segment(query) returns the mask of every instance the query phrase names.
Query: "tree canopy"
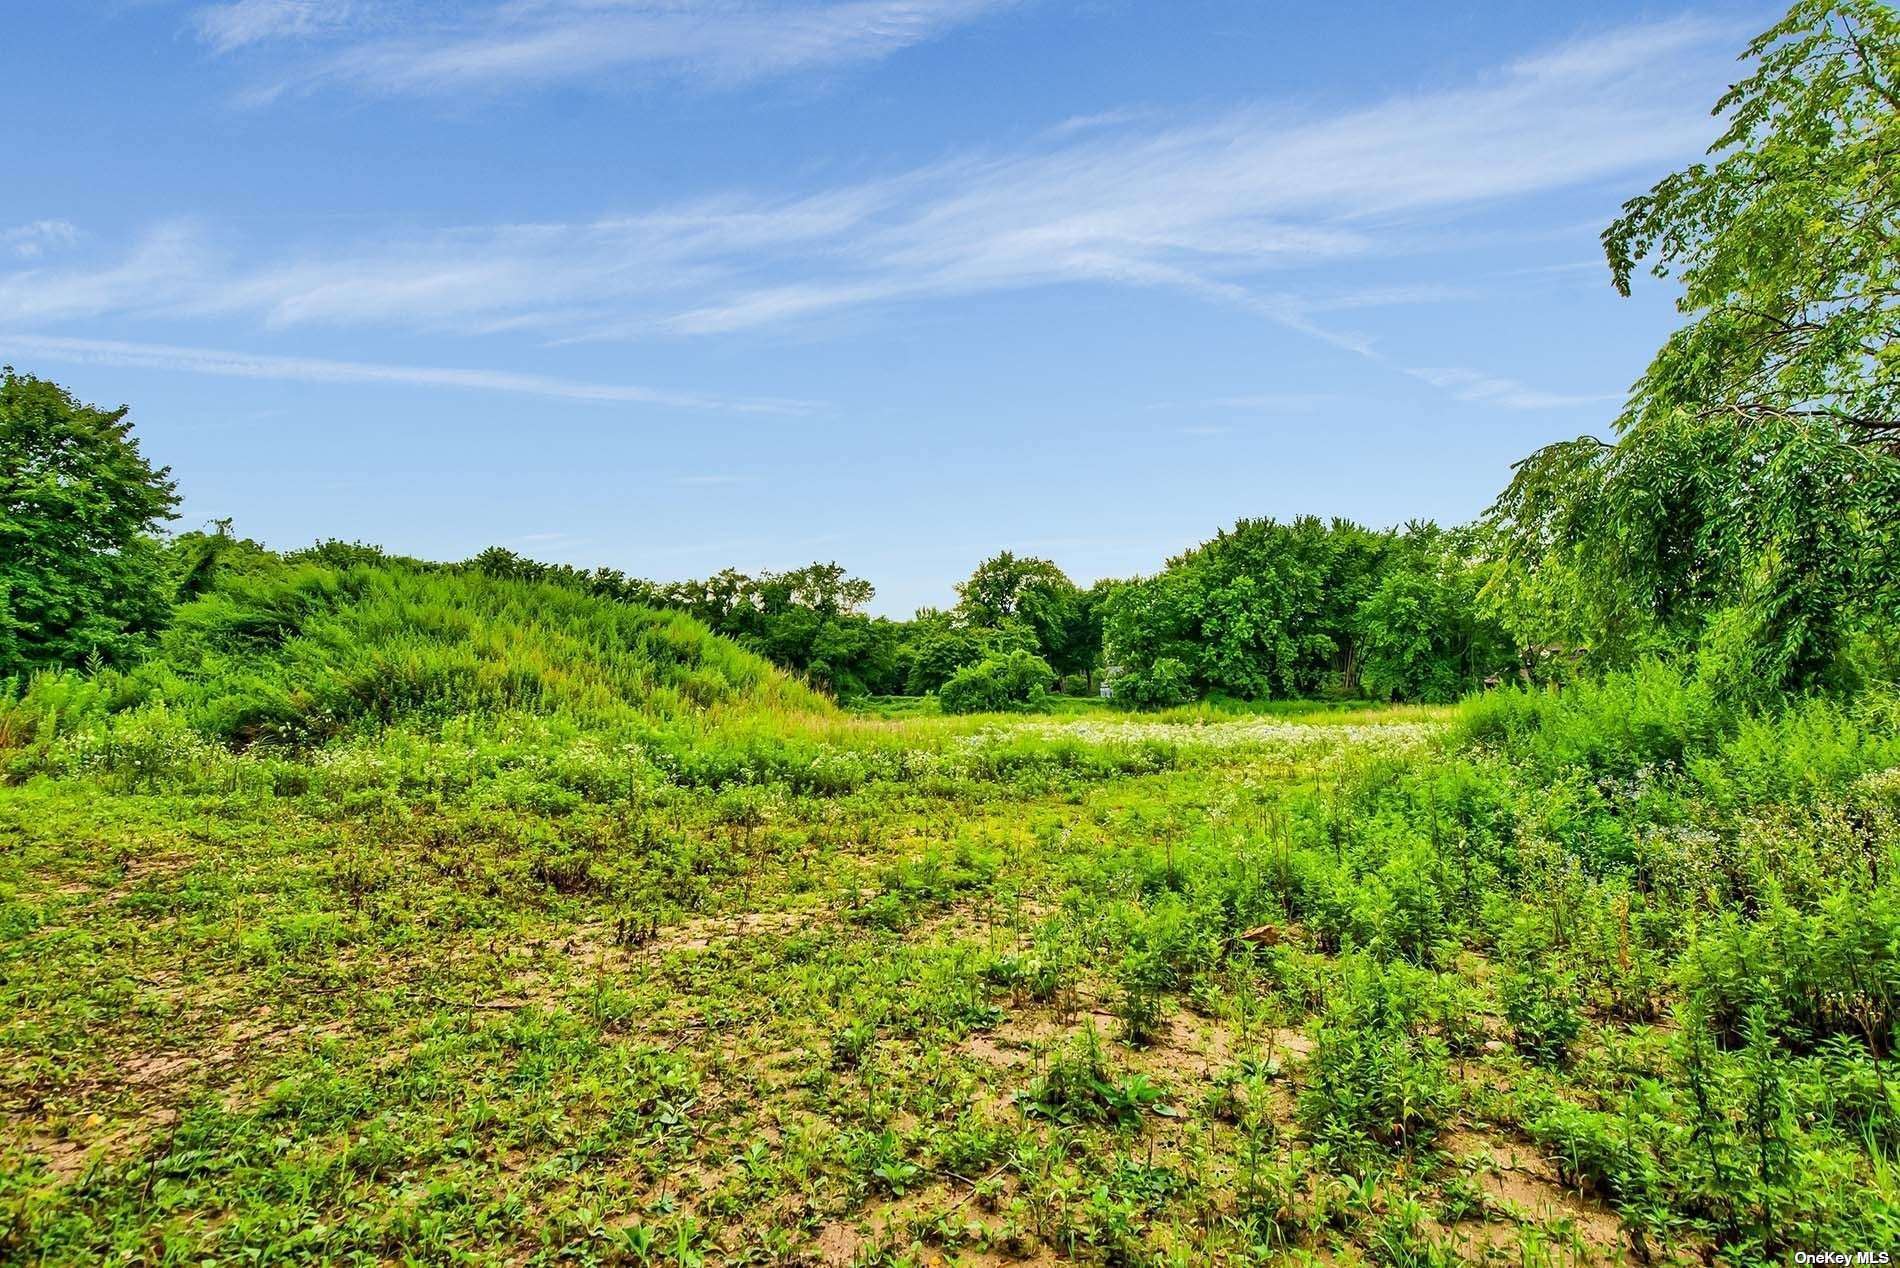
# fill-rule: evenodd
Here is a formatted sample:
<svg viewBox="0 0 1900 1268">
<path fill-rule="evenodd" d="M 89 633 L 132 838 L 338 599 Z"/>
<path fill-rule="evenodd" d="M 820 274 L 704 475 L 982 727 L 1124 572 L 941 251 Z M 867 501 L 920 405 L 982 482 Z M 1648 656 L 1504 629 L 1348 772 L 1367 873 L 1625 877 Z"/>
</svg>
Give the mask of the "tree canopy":
<svg viewBox="0 0 1900 1268">
<path fill-rule="evenodd" d="M 1678 307 L 1693 318 L 1672 335 L 1633 389 L 1610 442 L 1589 436 L 1547 447 L 1523 462 L 1488 517 L 1501 563 L 1488 594 L 1522 638 L 1563 639 L 1586 647 L 1605 665 L 1645 651 L 1684 647 L 1697 651 L 1707 672 L 1737 691 L 1800 689 L 1825 679 L 1857 635 L 1893 617 L 1900 592 L 1900 354 L 1893 349 L 1900 291 L 1894 247 L 1900 228 L 1900 17 L 1878 0 L 1804 0 L 1748 47 L 1752 68 L 1715 106 L 1726 124 L 1705 163 L 1697 163 L 1629 202 L 1603 236 L 1613 283 L 1625 295 L 1640 264 L 1682 287 Z"/>
<path fill-rule="evenodd" d="M 1511 659 L 1500 632 L 1477 613 L 1465 539 L 1419 524 L 1402 534 L 1370 530 L 1348 521 L 1303 517 L 1284 523 L 1269 519 L 1245 520 L 1174 560 L 1158 576 L 1120 586 L 1105 602 L 1106 658 L 1122 675 L 1117 695 L 1143 703 L 1162 704 L 1209 692 L 1252 698 L 1362 693 L 1441 699 L 1453 697 Z"/>
<path fill-rule="evenodd" d="M 164 622 L 171 596 L 161 553 L 152 534 L 173 515 L 178 499 L 167 469 L 153 469 L 132 436 L 126 408 L 104 411 L 81 403 L 57 385 L 7 368 L 0 375 L 0 677 L 96 659 L 112 662 L 129 658 L 141 638 Z"/>
</svg>

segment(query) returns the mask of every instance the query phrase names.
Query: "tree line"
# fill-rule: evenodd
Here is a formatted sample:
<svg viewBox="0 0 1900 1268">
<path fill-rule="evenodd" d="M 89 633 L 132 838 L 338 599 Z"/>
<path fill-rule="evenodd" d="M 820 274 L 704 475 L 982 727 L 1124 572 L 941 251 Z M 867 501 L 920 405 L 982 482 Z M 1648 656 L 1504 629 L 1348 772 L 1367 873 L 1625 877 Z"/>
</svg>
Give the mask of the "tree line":
<svg viewBox="0 0 1900 1268">
<path fill-rule="evenodd" d="M 752 576 L 730 568 L 703 580 L 655 583 L 617 571 L 538 563 L 496 546 L 461 565 L 494 577 L 559 583 L 619 601 L 680 610 L 841 699 L 867 695 L 937 695 L 948 712 L 994 711 L 1035 706 L 1048 692 L 1090 692 L 1105 673 L 1117 698 L 1142 707 L 1177 704 L 1212 695 L 1244 699 L 1308 697 L 1449 701 L 1523 663 L 1500 622 L 1484 613 L 1477 598 L 1483 575 L 1472 532 L 1419 523 L 1380 532 L 1346 521 L 1302 517 L 1287 523 L 1250 519 L 1176 558 L 1156 577 L 1078 585 L 1053 562 L 1004 550 L 982 561 L 956 588 L 957 603 L 900 621 L 865 614 L 874 587 L 833 562 Z"/>
<path fill-rule="evenodd" d="M 954 703 L 972 688 L 975 668 L 986 677 L 1028 676 L 994 703 L 999 708 L 1026 702 L 1063 684 L 1082 689 L 1092 686 L 1101 659 L 1099 604 L 1106 587 L 1080 588 L 1051 562 L 1003 551 L 981 563 L 957 588 L 958 601 L 948 609 L 922 609 L 908 622 L 873 616 L 863 611 L 875 594 L 872 584 L 833 562 L 816 562 L 796 570 L 748 574 L 729 568 L 703 580 L 653 582 L 609 568 L 584 569 L 534 562 L 502 547 L 490 547 L 462 566 L 496 577 L 563 584 L 618 601 L 682 611 L 837 697 L 937 694 L 961 673 L 965 680 L 949 694 Z"/>
</svg>

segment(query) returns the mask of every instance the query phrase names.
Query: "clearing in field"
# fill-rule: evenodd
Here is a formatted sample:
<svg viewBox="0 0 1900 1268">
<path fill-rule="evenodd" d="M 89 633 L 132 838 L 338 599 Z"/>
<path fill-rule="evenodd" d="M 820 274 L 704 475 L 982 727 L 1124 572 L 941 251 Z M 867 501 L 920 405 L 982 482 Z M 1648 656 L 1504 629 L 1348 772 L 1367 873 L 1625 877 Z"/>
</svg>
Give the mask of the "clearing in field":
<svg viewBox="0 0 1900 1268">
<path fill-rule="evenodd" d="M 1499 1265 L 1885 1263 L 1900 1247 L 1900 19 L 1891 0 L 1800 0 L 1731 58 L 1735 13 L 1626 18 L 1540 6 L 1063 5 L 961 0 L 501 0 L 448 4 L 199 0 L 10 11 L 0 113 L 28 140 L 0 213 L 0 1266 L 183 1265 Z M 241 114 L 199 95 L 225 57 L 257 68 Z M 1640 336 L 1577 289 L 1595 252 Z M 802 551 L 834 540 L 870 555 L 873 580 Z M 977 531 L 998 539 L 960 582 L 944 564 Z M 78 393 L 14 364 L 31 354 L 84 374 Z M 167 391 L 174 375 L 217 376 L 220 393 Z M 667 113 L 672 75 L 707 80 Z"/>
<path fill-rule="evenodd" d="M 1867 928 L 1889 918 L 1896 758 L 1891 717 L 1818 704 L 1772 723 L 1722 721 L 1693 686 L 1657 673 L 1559 698 L 1508 692 L 1461 707 L 1003 717 L 874 719 L 843 714 L 692 623 L 545 587 L 384 566 L 300 565 L 227 586 L 181 610 L 160 656 L 131 674 L 44 680 L 6 715 L 14 785 L 0 790 L 4 957 L 4 1236 L 12 1254 L 43 1262 L 233 1259 L 615 1263 L 1244 1262 L 1275 1258 L 1572 1263 L 1700 1258 L 1717 1241 L 1783 1246 L 1797 1228 L 1883 1219 L 1892 1197 L 1884 1043 L 1891 948 L 1835 945 L 1787 902 L 1796 890 Z M 1707 1020 L 1678 1030 L 1688 986 Z M 290 622 L 258 634 L 263 608 Z"/>
</svg>

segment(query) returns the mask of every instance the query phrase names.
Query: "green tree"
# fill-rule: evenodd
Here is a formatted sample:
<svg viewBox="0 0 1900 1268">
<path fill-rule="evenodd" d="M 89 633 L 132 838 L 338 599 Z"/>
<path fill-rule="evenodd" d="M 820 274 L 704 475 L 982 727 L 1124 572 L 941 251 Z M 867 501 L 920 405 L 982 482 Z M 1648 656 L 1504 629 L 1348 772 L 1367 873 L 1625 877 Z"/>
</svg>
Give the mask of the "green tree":
<svg viewBox="0 0 1900 1268">
<path fill-rule="evenodd" d="M 1245 520 L 1170 562 L 1161 575 L 1118 587 L 1103 604 L 1108 663 L 1127 673 L 1145 674 L 1163 658 L 1183 664 L 1197 692 L 1218 692 L 1248 698 L 1357 692 L 1359 667 L 1356 610 L 1376 585 L 1392 537 L 1345 521 L 1301 517 L 1287 524 L 1270 519 Z M 1175 675 L 1162 675 L 1172 692 Z"/>
<path fill-rule="evenodd" d="M 1693 319 L 1671 336 L 1634 388 L 1610 443 L 1590 436 L 1548 447 L 1525 461 L 1489 515 L 1503 561 L 1490 592 L 1524 639 L 1532 622 L 1547 621 L 1546 636 L 1588 644 L 1605 663 L 1677 645 L 1697 650 L 1706 671 L 1738 692 L 1803 688 L 1824 680 L 1854 637 L 1894 618 L 1900 584 L 1900 356 L 1892 339 L 1900 319 L 1900 127 L 1900 18 L 1879 0 L 1804 0 L 1747 48 L 1753 67 L 1716 105 L 1727 123 L 1710 156 L 1630 201 L 1603 236 L 1614 283 L 1625 294 L 1640 263 L 1682 286 L 1678 307 Z"/>
<path fill-rule="evenodd" d="M 956 587 L 959 598 L 957 617 L 976 630 L 1026 629 L 1033 637 L 1033 649 L 1060 675 L 1090 671 L 1096 651 L 1088 643 L 1090 632 L 1085 595 L 1055 563 L 1005 550 L 979 564 L 968 579 Z"/>
<path fill-rule="evenodd" d="M 140 452 L 124 407 L 108 412 L 80 403 L 58 385 L 6 368 L 0 376 L 0 677 L 46 667 L 77 664 L 94 655 L 114 662 L 129 658 L 144 635 L 161 625 L 169 607 L 169 584 L 160 548 L 152 535 L 173 516 L 178 500 L 167 469 L 154 469 Z"/>
<path fill-rule="evenodd" d="M 505 547 L 491 545 L 461 565 L 467 569 L 498 580 L 535 582 L 558 578 L 558 568 L 529 559 Z"/>
<path fill-rule="evenodd" d="M 1105 603 L 1107 596 L 1122 583 L 1104 578 L 1078 593 L 1070 607 L 1061 642 L 1061 653 L 1052 664 L 1060 673 L 1082 673 L 1089 687 L 1093 688 L 1095 675 L 1103 664 Z"/>
<path fill-rule="evenodd" d="M 935 692 L 958 671 L 983 659 L 985 650 L 984 640 L 975 632 L 956 622 L 950 614 L 933 610 L 920 611 L 910 628 L 910 635 L 903 653 L 906 691 L 915 696 Z"/>
<path fill-rule="evenodd" d="M 1376 698 L 1441 702 L 1454 700 L 1478 685 L 1487 674 L 1509 669 L 1514 652 L 1504 628 L 1481 612 L 1476 596 L 1483 573 L 1473 562 L 1473 534 L 1467 529 L 1447 532 L 1430 523 L 1412 523 L 1397 540 L 1375 586 L 1358 607 L 1355 617 L 1362 657 L 1361 672 L 1365 693 Z"/>
<path fill-rule="evenodd" d="M 811 564 L 785 573 L 764 572 L 741 588 L 742 598 L 726 616 L 735 636 L 745 645 L 781 665 L 802 673 L 811 684 L 845 698 L 887 689 L 893 676 L 893 646 L 884 629 L 889 623 L 872 620 L 858 610 L 875 596 L 871 582 L 849 576 L 837 562 Z"/>
<path fill-rule="evenodd" d="M 983 627 L 993 627 L 1012 617 L 1028 617 L 1049 592 L 1074 588 L 1067 577 L 1053 562 L 1003 551 L 979 564 L 968 579 L 956 586 L 960 611 L 972 624 Z"/>
</svg>

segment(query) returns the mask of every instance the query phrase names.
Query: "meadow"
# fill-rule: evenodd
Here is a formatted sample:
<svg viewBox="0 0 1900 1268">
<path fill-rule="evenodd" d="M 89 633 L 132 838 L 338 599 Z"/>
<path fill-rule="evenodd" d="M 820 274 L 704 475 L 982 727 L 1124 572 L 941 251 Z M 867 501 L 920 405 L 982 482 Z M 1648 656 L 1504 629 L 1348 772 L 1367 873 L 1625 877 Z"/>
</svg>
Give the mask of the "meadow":
<svg viewBox="0 0 1900 1268">
<path fill-rule="evenodd" d="M 1315 515 L 1242 519 L 1145 575 L 1078 584 L 1052 561 L 999 550 L 957 585 L 954 607 L 871 616 L 872 585 L 836 564 L 662 582 L 488 549 L 460 563 L 427 563 L 333 540 L 281 555 L 234 534 L 229 519 L 177 535 L 178 483 L 142 454 L 127 415 L 0 366 L 0 1262 L 30 1264 L 1504 1265 L 1882 1263 L 1900 1236 L 1900 322 L 1900 15 L 1884 0 L 1799 0 L 1745 49 L 1706 157 L 1627 201 L 1600 239 L 1615 289 L 1643 270 L 1676 284 L 1681 319 L 1605 431 L 1544 445 L 1472 523 L 1376 528 Z M 1478 404 L 1515 382 L 1453 370 Z"/>
<path fill-rule="evenodd" d="M 1798 1246 L 1887 1246 L 1900 1226 L 1900 1107 L 1889 1081 L 1900 959 L 1895 817 L 1900 814 L 1900 702 L 1877 692 L 1750 714 L 1656 663 L 1556 692 L 1502 688 L 1456 706 L 1192 708 L 1136 715 L 1095 699 L 1041 714 L 945 717 L 885 701 L 847 712 L 690 620 L 539 584 L 308 556 L 234 573 L 180 607 L 153 654 L 132 669 L 35 676 L 0 710 L 0 1249 L 15 1262 L 734 1263 L 1777 1262 Z"/>
</svg>

